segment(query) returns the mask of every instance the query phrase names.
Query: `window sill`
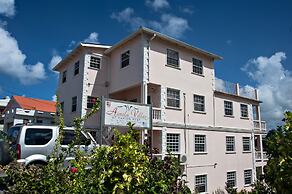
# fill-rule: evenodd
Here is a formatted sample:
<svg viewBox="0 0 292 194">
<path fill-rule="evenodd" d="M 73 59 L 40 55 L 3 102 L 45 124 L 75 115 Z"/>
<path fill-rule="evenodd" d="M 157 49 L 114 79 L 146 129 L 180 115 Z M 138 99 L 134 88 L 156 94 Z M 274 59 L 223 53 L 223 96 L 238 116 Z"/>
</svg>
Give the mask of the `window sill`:
<svg viewBox="0 0 292 194">
<path fill-rule="evenodd" d="M 244 151 L 241 153 L 246 154 L 251 153 L 251 151 Z"/>
<path fill-rule="evenodd" d="M 224 115 L 224 117 L 233 118 L 235 117 L 232 115 Z"/>
<path fill-rule="evenodd" d="M 125 69 L 131 65 L 129 64 L 123 67 L 121 65 L 120 69 Z"/>
<path fill-rule="evenodd" d="M 181 70 L 181 68 L 173 65 L 166 64 L 165 66 L 168 67 L 175 68 L 173 69 Z"/>
<path fill-rule="evenodd" d="M 194 73 L 196 72 L 191 72 L 191 74 L 203 77 L 205 77 L 205 75 L 204 74 Z"/>
<path fill-rule="evenodd" d="M 236 154 L 236 151 L 227 151 L 224 153 L 229 154 Z"/>
<path fill-rule="evenodd" d="M 249 120 L 249 117 L 240 117 L 240 119 Z"/>
<path fill-rule="evenodd" d="M 175 107 L 165 106 L 166 109 L 176 110 L 181 111 L 183 109 L 181 108 Z"/>
<path fill-rule="evenodd" d="M 253 185 L 249 184 L 245 184 L 244 187 L 251 187 Z"/>
<path fill-rule="evenodd" d="M 207 155 L 209 153 L 205 152 L 194 152 L 193 155 Z"/>
<path fill-rule="evenodd" d="M 88 67 L 88 69 L 96 70 L 96 71 L 100 70 L 100 68 Z"/>
<path fill-rule="evenodd" d="M 206 112 L 200 111 L 193 111 L 193 113 L 202 114 L 206 114 Z"/>
</svg>

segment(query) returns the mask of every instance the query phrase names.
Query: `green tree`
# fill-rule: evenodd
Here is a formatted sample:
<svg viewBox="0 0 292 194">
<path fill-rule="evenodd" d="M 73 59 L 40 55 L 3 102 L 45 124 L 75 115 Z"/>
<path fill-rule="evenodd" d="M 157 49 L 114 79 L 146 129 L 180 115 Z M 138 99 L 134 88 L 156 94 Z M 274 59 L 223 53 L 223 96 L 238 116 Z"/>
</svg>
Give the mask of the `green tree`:
<svg viewBox="0 0 292 194">
<path fill-rule="evenodd" d="M 281 194 L 292 194 L 292 112 L 286 112 L 283 121 L 286 123 L 282 126 L 280 126 L 275 130 L 270 131 L 267 136 L 265 142 L 267 152 L 269 159 L 264 169 L 264 179 L 268 186 L 273 192 Z"/>
</svg>

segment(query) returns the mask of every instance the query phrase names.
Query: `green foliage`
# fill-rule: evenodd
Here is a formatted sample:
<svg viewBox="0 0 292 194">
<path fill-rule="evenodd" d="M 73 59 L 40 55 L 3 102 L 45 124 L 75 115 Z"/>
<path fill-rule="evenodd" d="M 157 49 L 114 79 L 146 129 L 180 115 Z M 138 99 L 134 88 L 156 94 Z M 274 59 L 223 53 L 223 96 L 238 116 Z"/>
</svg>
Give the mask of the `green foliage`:
<svg viewBox="0 0 292 194">
<path fill-rule="evenodd" d="M 264 169 L 265 175 L 265 181 L 270 188 L 270 190 L 276 193 L 282 194 L 286 194 L 292 193 L 292 112 L 286 112 L 284 120 L 285 122 L 284 126 L 280 126 L 275 130 L 270 131 L 267 135 L 265 144 L 267 149 L 267 152 L 269 159 Z"/>
<path fill-rule="evenodd" d="M 134 129 L 132 124 L 129 123 L 129 129 L 125 134 L 121 134 L 115 129 L 115 137 L 112 146 L 100 146 L 96 148 L 90 153 L 85 153 L 77 146 L 80 142 L 80 135 L 83 130 L 83 125 L 84 121 L 98 110 L 99 101 L 94 107 L 90 113 L 82 118 L 78 118 L 74 120 L 77 137 L 73 143 L 69 145 L 69 149 L 62 149 L 60 145 L 63 137 L 64 127 L 64 123 L 59 102 L 58 104 L 60 136 L 56 141 L 56 146 L 46 166 L 37 166 L 31 165 L 27 167 L 23 167 L 16 162 L 11 163 L 3 168 L 8 177 L 4 182 L 6 186 L 6 191 L 10 193 L 19 193 L 23 194 L 28 193 L 91 193 L 155 193 L 191 193 L 189 189 L 177 178 L 181 175 L 181 171 L 178 159 L 170 155 L 163 160 L 156 158 L 151 159 L 148 147 L 139 143 L 139 135 L 138 131 Z M 64 162 L 66 157 L 73 154 L 75 156 L 74 160 L 70 160 L 71 166 L 64 168 Z"/>
</svg>

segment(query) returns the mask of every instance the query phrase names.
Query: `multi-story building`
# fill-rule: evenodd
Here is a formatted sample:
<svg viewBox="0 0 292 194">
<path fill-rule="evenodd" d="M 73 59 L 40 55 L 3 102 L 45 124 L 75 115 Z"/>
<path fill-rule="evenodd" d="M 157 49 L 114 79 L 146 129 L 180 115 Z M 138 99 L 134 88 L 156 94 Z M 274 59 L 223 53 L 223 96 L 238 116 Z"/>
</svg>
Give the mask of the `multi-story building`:
<svg viewBox="0 0 292 194">
<path fill-rule="evenodd" d="M 10 99 L 8 96 L 2 99 L 0 99 L 0 130 L 3 130 L 4 124 L 4 118 L 5 114 L 4 116 L 4 111 L 7 105 L 10 100 Z"/>
<path fill-rule="evenodd" d="M 5 113 L 4 122 L 4 130 L 8 130 L 11 126 L 19 124 L 24 124 L 33 123 L 43 125 L 50 125 L 55 124 L 56 102 L 38 99 L 25 97 L 21 96 L 13 96 L 7 105 L 7 106 L 4 113 Z"/>
<path fill-rule="evenodd" d="M 196 188 L 199 192 L 211 192 L 219 188 L 224 189 L 226 182 L 239 189 L 249 189 L 251 184 L 256 178 L 256 169 L 260 172 L 265 160 L 262 143 L 262 137 L 265 132 L 265 122 L 261 121 L 259 96 L 256 90 L 250 88 L 246 88 L 215 78 L 214 61 L 223 59 L 221 57 L 149 29 L 142 27 L 134 33 L 112 46 L 85 43 L 81 43 L 65 58 L 55 66 L 54 70 L 60 72 L 57 94 L 59 95 L 64 114 L 66 125 L 72 125 L 74 117 L 83 115 L 90 110 L 97 97 L 103 96 L 114 99 L 148 104 L 152 104 L 153 110 L 153 145 L 159 152 L 156 157 L 164 157 L 170 151 L 181 156 L 183 155 L 186 160 L 183 164 L 187 182 L 192 191 Z M 99 131 L 99 112 L 84 123 L 85 127 Z M 145 131 L 141 131 L 142 136 Z"/>
</svg>

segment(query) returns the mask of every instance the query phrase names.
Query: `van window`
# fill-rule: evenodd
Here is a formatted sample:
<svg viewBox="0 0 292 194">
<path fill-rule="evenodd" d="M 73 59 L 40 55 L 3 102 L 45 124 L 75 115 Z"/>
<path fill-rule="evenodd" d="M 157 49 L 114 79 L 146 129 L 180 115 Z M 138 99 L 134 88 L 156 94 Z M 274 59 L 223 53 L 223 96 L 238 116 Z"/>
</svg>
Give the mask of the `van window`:
<svg viewBox="0 0 292 194">
<path fill-rule="evenodd" d="M 25 139 L 25 144 L 28 145 L 44 145 L 48 143 L 52 138 L 52 129 L 41 129 L 33 128 L 29 128 L 26 130 Z"/>
<path fill-rule="evenodd" d="M 12 127 L 8 129 L 7 133 L 9 138 L 13 139 L 11 140 L 16 140 L 18 135 L 21 128 L 21 126 L 14 126 L 16 127 Z"/>
<path fill-rule="evenodd" d="M 64 130 L 64 136 L 61 144 L 64 145 L 68 145 L 72 143 L 75 139 L 76 134 L 75 131 L 71 130 Z M 81 145 L 85 145 L 88 140 L 81 132 L 80 138 L 81 142 Z"/>
</svg>

